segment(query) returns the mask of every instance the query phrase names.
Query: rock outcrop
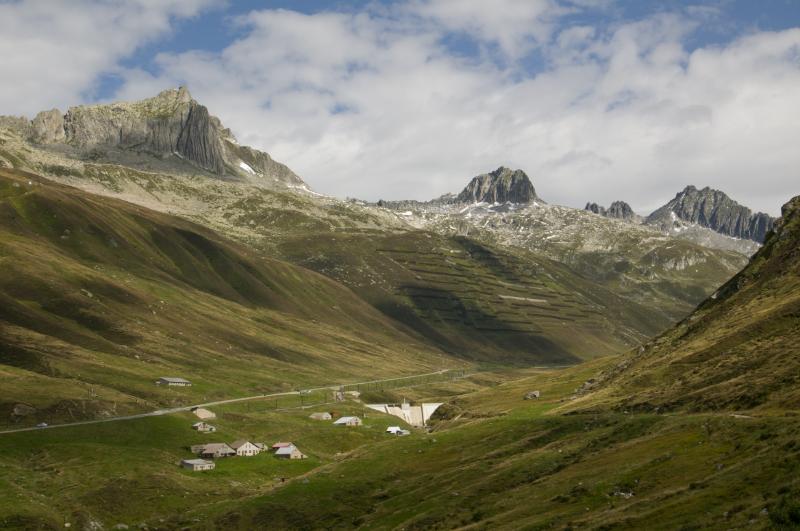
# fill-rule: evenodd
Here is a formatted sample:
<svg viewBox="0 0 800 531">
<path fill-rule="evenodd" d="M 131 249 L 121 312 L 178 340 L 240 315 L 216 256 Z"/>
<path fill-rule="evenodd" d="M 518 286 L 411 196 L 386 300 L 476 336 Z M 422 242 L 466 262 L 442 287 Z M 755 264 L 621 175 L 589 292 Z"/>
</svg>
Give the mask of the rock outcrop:
<svg viewBox="0 0 800 531">
<path fill-rule="evenodd" d="M 739 204 L 720 191 L 706 187 L 700 190 L 693 186 L 687 186 L 684 190 L 677 194 L 675 198 L 651 214 L 646 220 L 648 224 L 660 226 L 663 230 L 669 230 L 679 220 L 709 228 L 717 232 L 729 236 L 763 243 L 766 234 L 774 227 L 775 219 L 764 213 L 754 213 L 748 208 Z"/>
<path fill-rule="evenodd" d="M 274 161 L 268 154 L 238 144 L 229 129 L 224 128 L 219 119 L 211 115 L 206 107 L 195 101 L 185 87 L 163 91 L 155 97 L 135 102 L 123 102 L 71 107 L 64 116 L 57 109 L 41 112 L 30 123 L 23 118 L 0 117 L 0 125 L 37 144 L 66 144 L 83 153 L 96 153 L 109 149 L 153 155 L 157 157 L 177 157 L 201 169 L 220 176 L 237 176 L 257 182 L 273 180 L 288 185 L 306 186 L 302 180 L 287 167 Z"/>
<path fill-rule="evenodd" d="M 520 204 L 533 202 L 535 200 L 541 201 L 536 194 L 534 187 L 526 174 L 521 170 L 512 170 L 503 166 L 492 172 L 474 177 L 456 198 L 458 203 L 503 203 L 507 202 Z"/>
<path fill-rule="evenodd" d="M 584 209 L 594 213 L 605 217 L 626 220 L 635 220 L 637 216 L 628 203 L 621 201 L 614 201 L 608 209 L 599 205 L 596 203 L 587 203 Z"/>
<path fill-rule="evenodd" d="M 58 109 L 50 109 L 52 110 L 39 112 L 31 122 L 30 138 L 33 142 L 43 144 L 62 143 L 66 141 L 66 135 L 64 126 L 65 122 L 64 117 Z"/>
</svg>

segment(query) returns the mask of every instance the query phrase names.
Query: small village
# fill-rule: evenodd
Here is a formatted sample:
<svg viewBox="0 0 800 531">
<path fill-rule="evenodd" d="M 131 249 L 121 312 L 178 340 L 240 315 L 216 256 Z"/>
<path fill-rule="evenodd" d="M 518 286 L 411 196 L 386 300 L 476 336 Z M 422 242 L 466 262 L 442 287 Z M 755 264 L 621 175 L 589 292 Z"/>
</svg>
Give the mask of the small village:
<svg viewBox="0 0 800 531">
<path fill-rule="evenodd" d="M 256 457 L 263 453 L 271 454 L 272 458 L 290 460 L 301 460 L 309 458 L 293 441 L 278 441 L 271 444 L 261 441 L 254 441 L 241 438 L 229 443 L 217 441 L 192 445 L 187 448 L 195 457 L 180 460 L 180 467 L 193 472 L 201 472 L 214 470 L 218 459 Z M 363 404 L 369 409 L 398 417 L 413 427 L 424 428 L 433 413 L 441 404 L 437 403 L 427 403 L 414 406 L 404 400 L 401 404 Z M 308 418 L 315 421 L 328 422 L 335 426 L 349 428 L 359 428 L 365 423 L 361 417 L 354 415 L 345 415 L 339 416 L 335 413 L 327 411 L 317 411 L 310 414 Z M 199 420 L 190 427 L 199 433 L 212 434 L 217 432 L 217 427 L 209 422 L 217 418 L 215 412 L 203 407 L 193 407 L 190 412 Z M 175 377 L 163 377 L 156 381 L 156 385 L 187 387 L 193 385 L 187 379 Z M 410 430 L 395 425 L 385 428 L 385 434 L 396 436 L 406 436 L 411 434 Z M 337 389 L 334 393 L 334 401 L 339 402 L 345 400 L 345 394 L 358 401 L 359 393 L 353 391 L 345 393 Z"/>
</svg>

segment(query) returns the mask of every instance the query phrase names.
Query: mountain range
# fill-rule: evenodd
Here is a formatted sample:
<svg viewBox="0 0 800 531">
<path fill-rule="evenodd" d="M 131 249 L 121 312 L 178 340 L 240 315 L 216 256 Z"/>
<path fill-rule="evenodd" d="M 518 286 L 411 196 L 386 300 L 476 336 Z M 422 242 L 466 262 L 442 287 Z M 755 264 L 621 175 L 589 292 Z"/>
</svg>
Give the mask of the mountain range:
<svg viewBox="0 0 800 531">
<path fill-rule="evenodd" d="M 778 220 L 740 205 L 721 192 L 689 186 L 649 216 L 639 216 L 623 201 L 577 209 L 545 202 L 525 172 L 504 167 L 467 179 L 464 189 L 427 201 L 341 200 L 316 193 L 296 174 L 264 152 L 244 146 L 183 87 L 137 102 L 101 104 L 46 111 L 33 118 L 0 117 L 0 429 L 0 446 L 1 528 L 129 527 L 160 529 L 355 528 L 769 528 L 800 524 L 797 481 L 798 336 L 800 197 L 787 202 Z M 216 470 L 199 475 L 175 466 L 209 436 L 192 430 L 193 413 L 168 408 L 248 396 L 257 400 L 214 404 L 220 438 L 298 441 L 311 458 L 285 462 L 265 456 L 219 460 Z M 407 400 L 442 403 L 426 429 L 390 438 L 383 429 L 403 421 L 364 409 L 364 402 L 397 403 Z M 311 397 L 336 415 L 363 415 L 364 426 L 348 430 L 307 418 Z M 193 386 L 178 389 L 153 384 L 164 375 L 188 378 Z M 110 422 L 45 429 L 34 426 L 94 420 Z M 349 383 L 346 401 L 329 392 Z M 114 421 L 117 416 L 147 413 L 146 417 Z"/>
</svg>

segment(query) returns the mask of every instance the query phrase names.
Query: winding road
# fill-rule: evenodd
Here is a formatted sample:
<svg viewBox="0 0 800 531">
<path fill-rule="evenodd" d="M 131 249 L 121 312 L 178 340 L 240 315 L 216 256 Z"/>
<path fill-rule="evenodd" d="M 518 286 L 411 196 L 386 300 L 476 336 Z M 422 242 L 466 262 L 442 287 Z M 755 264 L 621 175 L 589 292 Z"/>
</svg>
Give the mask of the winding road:
<svg viewBox="0 0 800 531">
<path fill-rule="evenodd" d="M 195 408 L 216 406 L 240 402 L 304 394 L 311 392 L 325 390 L 336 390 L 343 386 L 348 387 L 388 382 L 443 374 L 454 369 L 443 369 L 434 372 L 401 377 L 343 384 L 337 384 L 301 390 L 228 399 L 172 408 L 155 410 L 155 411 L 131 415 L 106 418 L 51 425 L 40 427 L 27 427 L 0 431 L 0 435 L 5 434 L 87 425 L 129 420 L 173 414 L 189 411 Z"/>
</svg>

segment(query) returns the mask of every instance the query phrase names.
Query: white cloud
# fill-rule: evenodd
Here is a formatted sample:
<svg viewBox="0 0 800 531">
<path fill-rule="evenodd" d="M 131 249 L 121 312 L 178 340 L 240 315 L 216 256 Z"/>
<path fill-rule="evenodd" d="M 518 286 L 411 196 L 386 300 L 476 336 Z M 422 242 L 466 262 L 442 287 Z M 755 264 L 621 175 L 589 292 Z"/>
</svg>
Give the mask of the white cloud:
<svg viewBox="0 0 800 531">
<path fill-rule="evenodd" d="M 42 109 L 73 104 L 82 100 L 86 91 L 91 91 L 99 75 L 117 71 L 119 61 L 133 53 L 139 46 L 169 32 L 173 18 L 190 17 L 198 13 L 201 8 L 211 5 L 212 0 L 73 0 L 66 2 L 55 0 L 25 0 L 0 3 L 0 52 L 3 81 L 0 85 L 0 113 L 30 115 Z"/>
<path fill-rule="evenodd" d="M 319 191 L 342 197 L 427 199 L 462 187 L 470 177 L 503 164 L 526 169 L 545 200 L 575 206 L 624 198 L 642 213 L 661 205 L 686 184 L 721 188 L 744 204 L 776 214 L 781 203 L 796 193 L 800 151 L 795 147 L 800 113 L 796 95 L 800 90 L 800 29 L 752 33 L 721 46 L 688 50 L 685 44 L 696 24 L 681 14 L 662 14 L 609 26 L 562 26 L 560 15 L 580 8 L 582 2 L 533 1 L 461 2 L 413 0 L 356 13 L 327 12 L 311 15 L 282 10 L 260 10 L 236 19 L 241 34 L 230 46 L 218 52 L 162 53 L 155 59 L 161 73 L 155 76 L 141 70 L 122 70 L 126 82 L 118 94 L 125 99 L 149 96 L 166 87 L 187 82 L 194 96 L 232 128 L 242 142 L 264 149 L 294 169 Z M 476 58 L 456 53 L 444 43 L 455 32 L 469 35 L 485 51 Z M 523 64 L 533 51 L 544 60 L 547 68 L 532 77 Z"/>
</svg>

